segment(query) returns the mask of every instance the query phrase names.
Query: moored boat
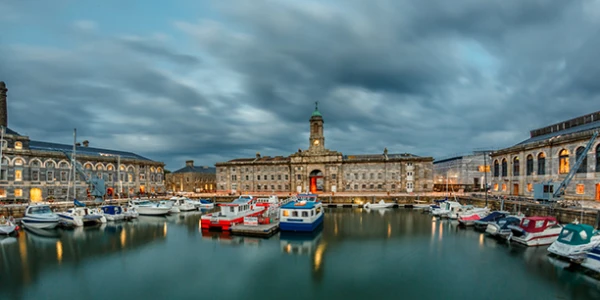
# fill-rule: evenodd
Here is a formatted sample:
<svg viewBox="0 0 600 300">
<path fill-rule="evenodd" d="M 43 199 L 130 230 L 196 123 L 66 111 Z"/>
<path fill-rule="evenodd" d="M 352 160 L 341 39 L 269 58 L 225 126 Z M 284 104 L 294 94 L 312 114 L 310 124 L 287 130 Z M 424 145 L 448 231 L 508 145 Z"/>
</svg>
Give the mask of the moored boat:
<svg viewBox="0 0 600 300">
<path fill-rule="evenodd" d="M 560 233 L 557 240 L 552 243 L 548 249 L 549 252 L 558 256 L 577 262 L 583 261 L 586 257 L 586 253 L 594 247 L 600 244 L 600 233 L 591 226 L 586 224 L 566 224 Z"/>
<path fill-rule="evenodd" d="M 175 198 L 171 198 L 171 200 L 173 204 L 171 211 L 172 212 L 183 212 L 197 210 L 197 208 L 194 204 L 189 201 L 191 200 L 185 197 L 173 197 Z"/>
<path fill-rule="evenodd" d="M 454 201 L 447 201 L 440 204 L 440 208 L 432 210 L 432 215 L 440 217 L 448 217 L 448 214 L 459 209 L 459 208 L 463 206 L 458 202 Z"/>
<path fill-rule="evenodd" d="M 113 205 L 105 205 L 100 207 L 100 212 L 107 220 L 108 221 L 120 221 L 125 219 L 126 217 L 123 208 L 119 206 Z"/>
<path fill-rule="evenodd" d="M 542 217 L 536 216 L 524 218 L 519 225 L 509 225 L 508 228 L 512 231 L 508 238 L 510 240 L 528 246 L 539 246 L 552 244 L 558 237 L 563 227 L 557 222 L 556 218 L 547 216 Z"/>
<path fill-rule="evenodd" d="M 66 211 L 57 213 L 60 219 L 66 223 L 75 226 L 82 226 L 92 224 L 97 224 L 106 223 L 106 218 L 102 215 L 87 207 L 75 207 L 69 209 Z"/>
<path fill-rule="evenodd" d="M 485 231 L 488 225 L 488 224 L 497 222 L 500 219 L 507 217 L 510 214 L 507 212 L 497 211 L 493 211 L 488 215 L 483 218 L 480 219 L 473 222 L 474 228 L 479 231 Z"/>
<path fill-rule="evenodd" d="M 383 200 L 381 200 L 377 203 L 370 204 L 372 203 L 369 202 L 365 203 L 363 206 L 363 208 L 374 209 L 386 208 L 390 208 L 394 206 L 394 203 L 387 203 Z"/>
<path fill-rule="evenodd" d="M 163 216 L 169 213 L 172 207 L 159 203 L 154 203 L 150 201 L 146 200 L 133 200 L 129 202 L 129 207 L 134 208 L 139 215 L 158 216 Z"/>
<path fill-rule="evenodd" d="M 322 204 L 318 199 L 316 194 L 299 194 L 296 200 L 288 203 L 282 206 L 279 213 L 280 221 L 279 225 L 281 231 L 310 232 L 314 231 L 317 228 L 323 223 L 324 213 Z"/>
<path fill-rule="evenodd" d="M 477 221 L 485 217 L 489 214 L 489 209 L 486 207 L 482 208 L 475 208 L 466 210 L 458 213 L 458 218 L 457 218 L 460 225 L 467 226 L 473 226 L 475 221 Z"/>
<path fill-rule="evenodd" d="M 6 218 L 2 215 L 1 217 L 0 215 L 0 234 L 5 235 L 10 235 L 14 233 L 16 233 L 18 225 L 17 227 L 16 223 L 12 217 Z"/>
<path fill-rule="evenodd" d="M 206 230 L 213 229 L 226 231 L 230 230 L 233 225 L 243 223 L 245 217 L 257 217 L 265 211 L 265 207 L 257 206 L 256 203 L 256 199 L 250 195 L 243 195 L 229 203 L 223 203 L 219 204 L 221 210 L 218 212 L 208 214 L 201 216 L 201 228 Z"/>
<path fill-rule="evenodd" d="M 586 257 L 582 263 L 581 262 L 581 266 L 582 266 L 596 272 L 600 273 L 600 245 L 597 245 L 591 249 L 587 252 Z"/>
<path fill-rule="evenodd" d="M 510 215 L 505 218 L 498 219 L 496 222 L 490 222 L 487 226 L 485 232 L 493 237 L 505 240 L 512 232 L 508 226 L 515 225 L 520 225 L 522 218 L 515 216 Z"/>
<path fill-rule="evenodd" d="M 54 213 L 48 205 L 44 204 L 32 204 L 27 207 L 25 211 L 24 216 L 21 221 L 24 226 L 30 228 L 51 229 L 55 228 L 59 223 L 60 219 L 58 215 Z"/>
</svg>

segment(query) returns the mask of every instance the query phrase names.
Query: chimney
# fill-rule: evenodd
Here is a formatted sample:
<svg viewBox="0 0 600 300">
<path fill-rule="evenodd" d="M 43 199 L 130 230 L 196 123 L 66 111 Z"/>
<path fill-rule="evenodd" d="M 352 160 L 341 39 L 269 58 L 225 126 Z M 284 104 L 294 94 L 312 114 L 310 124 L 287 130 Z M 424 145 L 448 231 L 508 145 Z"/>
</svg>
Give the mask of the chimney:
<svg viewBox="0 0 600 300">
<path fill-rule="evenodd" d="M 257 152 L 256 155 L 256 159 L 260 159 L 261 157 L 260 152 Z"/>
<path fill-rule="evenodd" d="M 87 140 L 85 140 L 82 142 L 84 147 L 88 147 L 89 145 L 89 141 Z"/>
<path fill-rule="evenodd" d="M 1 81 L 0 82 L 0 126 L 7 127 L 8 123 L 7 99 L 7 94 L 8 88 L 7 90 L 5 82 Z"/>
<path fill-rule="evenodd" d="M 194 161 L 192 160 L 188 160 L 184 163 L 186 163 L 186 166 L 193 167 L 194 165 Z"/>
</svg>

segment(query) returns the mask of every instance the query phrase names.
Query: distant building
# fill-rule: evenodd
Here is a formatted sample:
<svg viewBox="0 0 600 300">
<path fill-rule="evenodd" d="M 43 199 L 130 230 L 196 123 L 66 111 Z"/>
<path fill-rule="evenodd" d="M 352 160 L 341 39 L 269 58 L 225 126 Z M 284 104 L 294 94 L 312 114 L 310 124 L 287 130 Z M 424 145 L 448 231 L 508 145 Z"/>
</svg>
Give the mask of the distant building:
<svg viewBox="0 0 600 300">
<path fill-rule="evenodd" d="M 202 166 L 194 166 L 194 160 L 187 160 L 185 167 L 166 175 L 167 187 L 174 192 L 194 192 L 199 193 L 214 192 L 216 185 L 216 171 L 214 167 Z"/>
<path fill-rule="evenodd" d="M 550 181 L 559 182 L 563 181 L 588 143 L 594 131 L 600 130 L 600 111 L 538 129 L 530 131 L 530 138 L 513 146 L 492 153 L 492 193 L 504 195 L 521 195 L 533 197 L 533 184 Z M 596 139 L 577 172 L 565 191 L 565 198 L 580 199 L 594 199 L 600 202 L 600 139 Z"/>
<path fill-rule="evenodd" d="M 36 202 L 51 199 L 65 199 L 69 192 L 69 198 L 74 197 L 72 186 L 69 190 L 71 162 L 65 153 L 72 154 L 73 145 L 69 145 L 31 140 L 28 136 L 21 135 L 8 127 L 7 96 L 7 89 L 4 82 L 0 82 L 0 126 L 5 131 L 2 140 L 2 163 L 0 173 L 0 203 L 7 200 L 30 201 Z M 105 179 L 107 197 L 114 197 L 118 194 L 125 196 L 153 193 L 161 193 L 165 191 L 163 173 L 164 163 L 151 160 L 137 154 L 129 152 L 90 147 L 88 141 L 84 141 L 82 146 L 77 146 L 77 162 L 82 165 L 88 175 L 94 174 Z M 76 178 L 77 192 L 76 199 L 87 199 L 89 190 L 86 181 L 78 174 Z"/>
<path fill-rule="evenodd" d="M 467 192 L 476 191 L 485 191 L 486 173 L 487 172 L 488 187 L 491 180 L 491 174 L 490 170 L 491 160 L 490 152 L 486 151 L 451 157 L 433 161 L 434 179 L 434 191 L 463 191 Z"/>
<path fill-rule="evenodd" d="M 360 193 L 379 192 L 401 193 L 424 192 L 430 192 L 433 188 L 433 172 L 432 167 L 433 157 L 422 157 L 407 153 L 399 154 L 388 154 L 387 148 L 380 154 L 372 154 L 346 155 L 325 148 L 325 139 L 323 126 L 324 121 L 320 111 L 316 107 L 309 121 L 310 125 L 309 150 L 299 150 L 295 153 L 287 157 L 279 156 L 274 157 L 262 156 L 258 152 L 254 158 L 243 158 L 217 163 L 217 191 L 222 192 L 235 193 L 258 192 L 299 192 L 308 190 L 314 193 L 325 192 L 356 192 Z"/>
</svg>

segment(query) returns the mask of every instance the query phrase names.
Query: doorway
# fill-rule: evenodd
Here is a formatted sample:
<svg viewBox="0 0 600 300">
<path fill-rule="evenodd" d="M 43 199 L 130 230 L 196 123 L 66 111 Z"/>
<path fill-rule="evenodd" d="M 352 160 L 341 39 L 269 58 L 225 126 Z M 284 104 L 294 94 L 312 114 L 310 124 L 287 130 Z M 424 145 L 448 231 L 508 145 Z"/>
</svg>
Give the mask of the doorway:
<svg viewBox="0 0 600 300">
<path fill-rule="evenodd" d="M 310 191 L 311 193 L 322 192 L 324 191 L 324 184 L 323 173 L 319 170 L 315 170 L 310 173 L 309 177 L 310 183 Z"/>
<path fill-rule="evenodd" d="M 597 183 L 596 186 L 595 200 L 598 201 L 600 201 L 600 183 Z"/>
<path fill-rule="evenodd" d="M 513 184 L 513 195 L 519 195 L 519 184 Z"/>
<path fill-rule="evenodd" d="M 33 202 L 39 202 L 43 200 L 42 197 L 42 190 L 39 188 L 31 188 L 30 191 L 30 201 Z"/>
</svg>

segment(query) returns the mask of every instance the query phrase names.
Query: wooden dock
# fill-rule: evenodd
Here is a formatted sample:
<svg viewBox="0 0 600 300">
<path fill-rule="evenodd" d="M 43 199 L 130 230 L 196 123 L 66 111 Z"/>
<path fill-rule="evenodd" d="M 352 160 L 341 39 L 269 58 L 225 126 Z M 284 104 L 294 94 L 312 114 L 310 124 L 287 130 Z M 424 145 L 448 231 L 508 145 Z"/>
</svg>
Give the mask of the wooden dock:
<svg viewBox="0 0 600 300">
<path fill-rule="evenodd" d="M 235 226 L 231 228 L 231 233 L 234 235 L 244 236 L 261 237 L 269 237 L 275 234 L 279 229 L 279 221 L 268 224 L 261 224 L 253 226 L 251 225 L 244 225 L 240 224 Z"/>
</svg>

